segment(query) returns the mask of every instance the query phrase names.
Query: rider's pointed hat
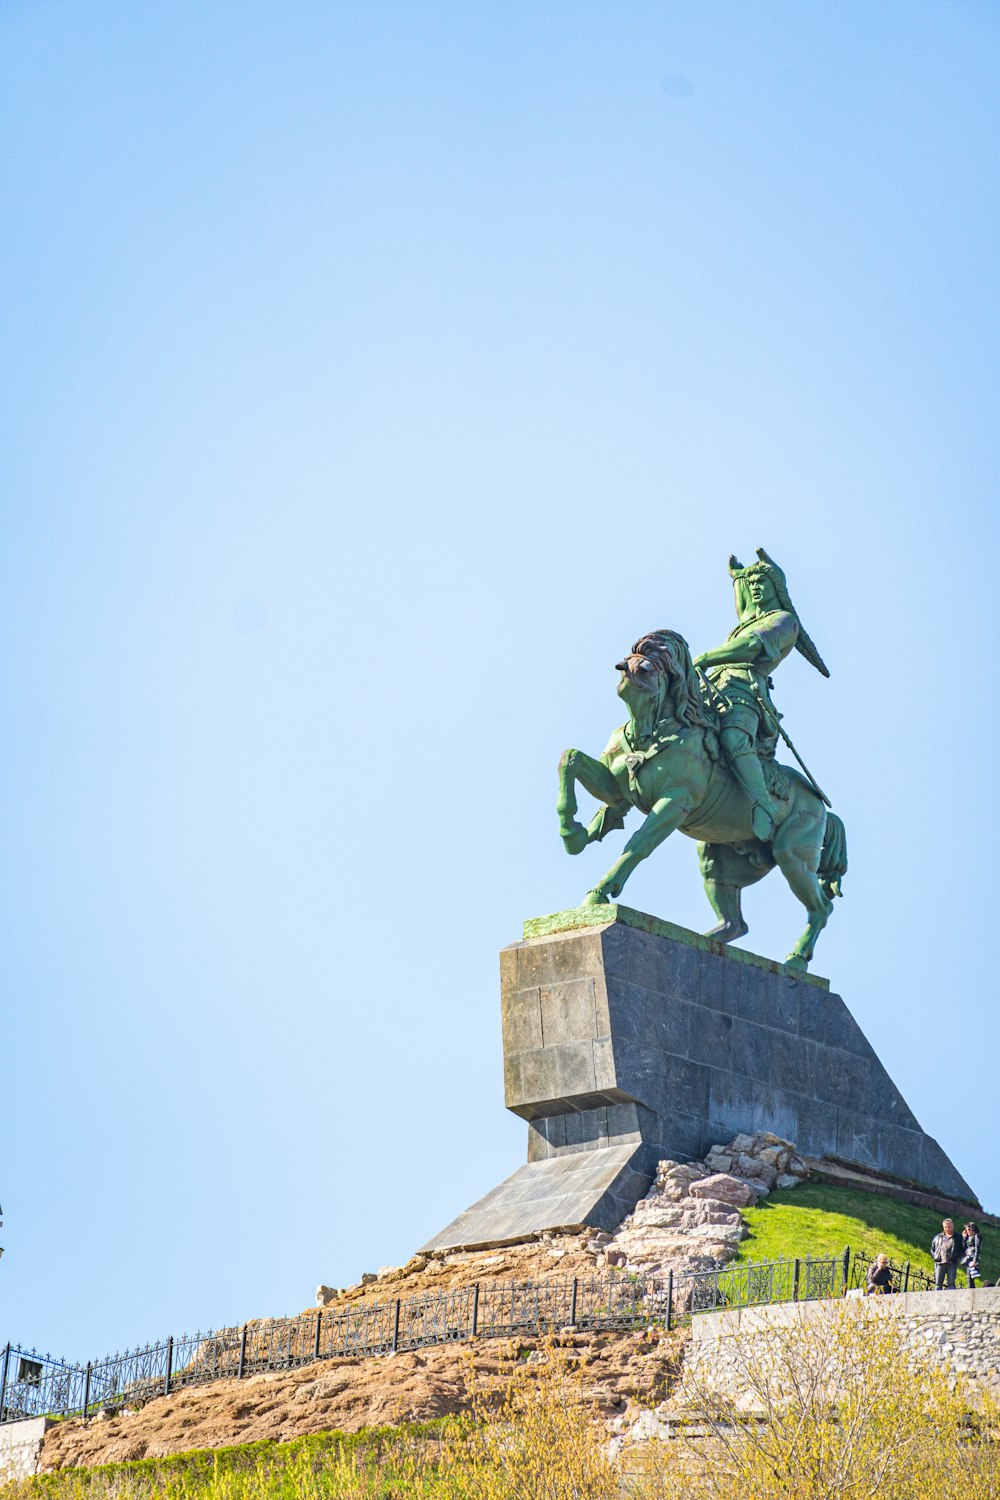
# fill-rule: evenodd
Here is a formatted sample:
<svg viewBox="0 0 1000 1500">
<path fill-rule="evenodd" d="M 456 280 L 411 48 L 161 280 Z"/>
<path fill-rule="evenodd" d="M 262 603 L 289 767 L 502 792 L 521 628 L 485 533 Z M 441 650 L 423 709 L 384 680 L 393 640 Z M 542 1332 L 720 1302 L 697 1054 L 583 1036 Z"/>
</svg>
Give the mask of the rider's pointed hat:
<svg viewBox="0 0 1000 1500">
<path fill-rule="evenodd" d="M 764 575 L 770 580 L 782 609 L 794 616 L 799 626 L 796 648 L 822 675 L 829 677 L 830 673 L 814 644 L 805 629 L 788 593 L 785 572 L 760 546 L 757 550 L 758 561 L 745 568 L 734 555 L 729 558 L 729 571 L 734 581 L 738 615 L 742 616 L 751 602 L 746 580 L 755 575 Z"/>
</svg>

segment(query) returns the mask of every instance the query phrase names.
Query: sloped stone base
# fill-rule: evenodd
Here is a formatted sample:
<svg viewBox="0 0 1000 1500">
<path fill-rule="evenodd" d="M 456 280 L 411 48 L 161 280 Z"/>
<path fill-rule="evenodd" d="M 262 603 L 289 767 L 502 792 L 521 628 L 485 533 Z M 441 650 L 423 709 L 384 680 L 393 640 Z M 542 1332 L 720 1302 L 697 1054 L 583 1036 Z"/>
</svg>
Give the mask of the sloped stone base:
<svg viewBox="0 0 1000 1500">
<path fill-rule="evenodd" d="M 649 1187 L 652 1177 L 635 1164 L 644 1155 L 641 1146 L 627 1145 L 579 1152 L 527 1163 L 456 1219 L 423 1247 L 424 1252 L 445 1249 L 474 1249 L 526 1239 L 542 1231 L 590 1228 L 612 1231 Z"/>
<path fill-rule="evenodd" d="M 453 1222 L 427 1248 L 509 1242 L 546 1230 L 572 1226 L 615 1227 L 648 1188 L 660 1159 L 691 1161 L 741 1132 L 773 1132 L 808 1156 L 855 1166 L 954 1201 L 976 1206 L 975 1194 L 935 1140 L 924 1132 L 840 996 L 830 992 L 828 982 L 621 906 L 582 908 L 525 923 L 526 939 L 501 952 L 502 1003 L 506 1105 L 529 1123 L 528 1164 Z"/>
</svg>

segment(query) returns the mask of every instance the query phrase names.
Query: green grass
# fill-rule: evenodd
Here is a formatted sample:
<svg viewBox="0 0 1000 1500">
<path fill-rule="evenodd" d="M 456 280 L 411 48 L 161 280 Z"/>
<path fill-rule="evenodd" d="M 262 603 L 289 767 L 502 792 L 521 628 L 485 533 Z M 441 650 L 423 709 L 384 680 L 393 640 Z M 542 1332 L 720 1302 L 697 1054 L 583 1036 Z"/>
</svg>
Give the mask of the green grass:
<svg viewBox="0 0 1000 1500">
<path fill-rule="evenodd" d="M 871 1256 L 884 1251 L 894 1262 L 910 1261 L 915 1268 L 931 1273 L 930 1241 L 941 1228 L 941 1214 L 887 1197 L 819 1183 L 806 1183 L 796 1188 L 777 1190 L 752 1209 L 742 1211 L 751 1232 L 739 1249 L 739 1260 L 767 1261 L 841 1254 L 847 1245 Z M 983 1236 L 982 1275 L 993 1282 L 1000 1271 L 1000 1231 L 979 1226 Z M 960 1270 L 958 1280 L 964 1285 L 965 1273 Z M 957 1229 L 960 1234 L 963 1221 L 957 1222 Z"/>
<path fill-rule="evenodd" d="M 263 1495 L 269 1500 L 299 1500 L 303 1489 L 303 1476 L 321 1475 L 340 1461 L 354 1458 L 376 1470 L 382 1463 L 392 1467 L 393 1458 L 439 1438 L 448 1419 L 436 1419 L 423 1423 L 403 1423 L 396 1427 L 371 1428 L 352 1435 L 335 1429 L 284 1441 L 272 1439 L 214 1449 L 190 1450 L 168 1456 L 82 1468 L 72 1468 L 0 1486 L 0 1496 L 14 1500 L 122 1500 L 126 1497 L 168 1496 L 173 1500 L 188 1500 L 194 1496 L 206 1496 L 213 1500 L 250 1500 Z M 381 1500 L 383 1490 L 374 1484 L 370 1492 L 372 1500 Z"/>
</svg>

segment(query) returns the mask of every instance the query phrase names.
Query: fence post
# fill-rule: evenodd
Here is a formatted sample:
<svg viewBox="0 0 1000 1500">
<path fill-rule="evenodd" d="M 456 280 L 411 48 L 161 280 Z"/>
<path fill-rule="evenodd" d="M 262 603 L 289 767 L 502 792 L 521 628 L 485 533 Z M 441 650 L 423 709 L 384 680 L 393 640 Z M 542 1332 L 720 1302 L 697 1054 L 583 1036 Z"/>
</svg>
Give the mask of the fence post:
<svg viewBox="0 0 1000 1500">
<path fill-rule="evenodd" d="M 322 1317 L 322 1308 L 317 1312 L 314 1342 L 314 1359 L 318 1360 L 320 1355 Z"/>
<path fill-rule="evenodd" d="M 4 1421 L 5 1407 L 5 1396 L 8 1378 L 8 1374 L 11 1351 L 11 1345 L 9 1341 L 5 1346 L 3 1358 L 2 1373 L 0 1376 L 0 1423 Z"/>
<path fill-rule="evenodd" d="M 173 1336 L 169 1336 L 167 1341 L 166 1354 L 166 1366 L 164 1384 L 164 1395 L 169 1395 L 171 1388 L 172 1365 L 174 1340 Z"/>
<path fill-rule="evenodd" d="M 850 1266 L 850 1258 L 851 1254 L 850 1247 L 846 1247 L 843 1255 L 842 1284 L 842 1295 L 846 1295 L 849 1286 Z"/>
<path fill-rule="evenodd" d="M 674 1275 L 673 1268 L 668 1272 L 667 1289 L 667 1303 L 666 1328 L 669 1333 L 673 1324 L 673 1297 Z"/>
<path fill-rule="evenodd" d="M 905 1263 L 902 1292 L 907 1292 L 910 1272 L 910 1262 L 909 1260 Z"/>
<path fill-rule="evenodd" d="M 800 1260 L 797 1256 L 794 1260 L 793 1271 L 792 1301 L 797 1302 L 799 1298 L 800 1272 Z"/>
<path fill-rule="evenodd" d="M 401 1299 L 397 1298 L 394 1303 L 392 1336 L 391 1345 L 391 1353 L 396 1354 L 398 1347 L 401 1305 Z"/>
<path fill-rule="evenodd" d="M 244 1379 L 248 1330 L 248 1326 L 245 1322 L 242 1329 L 240 1343 L 237 1379 Z"/>
<path fill-rule="evenodd" d="M 472 1312 L 471 1321 L 471 1333 L 472 1337 L 478 1336 L 480 1286 L 477 1282 L 473 1288 Z"/>
<path fill-rule="evenodd" d="M 569 1325 L 575 1329 L 577 1320 L 578 1280 L 575 1276 L 572 1281 L 571 1292 Z"/>
</svg>

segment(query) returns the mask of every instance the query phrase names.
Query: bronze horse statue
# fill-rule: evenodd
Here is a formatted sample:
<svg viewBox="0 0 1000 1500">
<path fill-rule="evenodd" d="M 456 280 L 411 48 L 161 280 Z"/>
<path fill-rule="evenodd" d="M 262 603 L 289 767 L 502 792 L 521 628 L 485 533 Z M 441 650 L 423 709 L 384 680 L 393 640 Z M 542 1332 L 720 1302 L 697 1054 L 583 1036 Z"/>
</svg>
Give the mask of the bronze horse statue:
<svg viewBox="0 0 1000 1500">
<path fill-rule="evenodd" d="M 682 636 L 666 629 L 642 636 L 626 659 L 615 665 L 621 676 L 617 690 L 629 713 L 629 722 L 615 731 L 599 760 L 573 748 L 565 752 L 560 761 L 558 810 L 561 838 L 572 855 L 623 825 L 629 809 L 636 806 L 646 817 L 606 874 L 584 898 L 583 905 L 604 904 L 618 897 L 634 868 L 677 829 L 699 842 L 699 858 L 706 894 L 720 922 L 707 935 L 726 944 L 748 932 L 741 910 L 741 892 L 777 866 L 809 915 L 806 928 L 785 962 L 804 971 L 831 911 L 847 866 L 845 829 L 840 818 L 828 810 L 816 788 L 796 770 L 769 760 L 764 766 L 776 810 L 774 831 L 766 843 L 754 837 L 750 801 L 719 750 L 719 717 L 693 665 L 688 645 Z M 587 828 L 577 821 L 576 783 L 604 804 Z"/>
</svg>

